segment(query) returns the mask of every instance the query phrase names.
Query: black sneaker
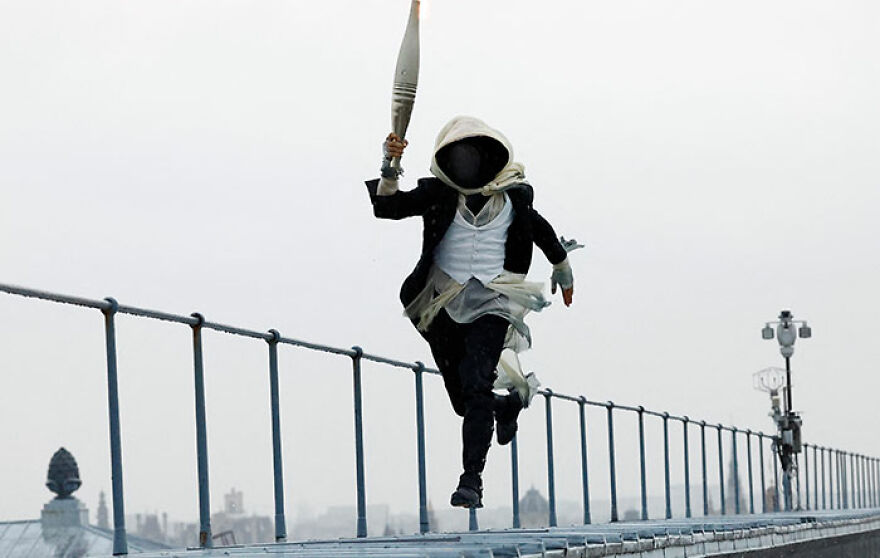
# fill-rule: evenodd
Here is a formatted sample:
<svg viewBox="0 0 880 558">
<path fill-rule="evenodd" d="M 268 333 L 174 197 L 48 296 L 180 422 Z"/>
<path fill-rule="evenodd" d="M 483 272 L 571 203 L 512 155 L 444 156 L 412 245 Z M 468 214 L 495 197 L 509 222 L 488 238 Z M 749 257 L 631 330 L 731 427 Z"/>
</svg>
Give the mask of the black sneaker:
<svg viewBox="0 0 880 558">
<path fill-rule="evenodd" d="M 517 422 L 518 416 L 523 407 L 522 400 L 517 392 L 512 392 L 506 396 L 500 398 L 499 405 L 495 412 L 496 424 L 496 435 L 499 445 L 506 445 L 515 437 L 518 427 Z"/>
<path fill-rule="evenodd" d="M 466 486 L 459 486 L 451 496 L 450 504 L 454 507 L 471 508 L 483 508 L 481 496 L 477 490 Z"/>
</svg>

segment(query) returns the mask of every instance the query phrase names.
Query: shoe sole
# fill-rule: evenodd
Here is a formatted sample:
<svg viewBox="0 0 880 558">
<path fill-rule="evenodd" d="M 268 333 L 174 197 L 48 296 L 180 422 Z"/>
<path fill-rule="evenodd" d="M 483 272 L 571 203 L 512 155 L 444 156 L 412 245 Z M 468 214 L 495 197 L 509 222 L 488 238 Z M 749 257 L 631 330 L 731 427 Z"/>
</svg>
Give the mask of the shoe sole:
<svg viewBox="0 0 880 558">
<path fill-rule="evenodd" d="M 457 493 L 454 493 L 450 500 L 450 505 L 454 507 L 464 508 L 468 509 L 473 508 L 482 508 L 483 506 L 481 499 L 476 502 L 469 500 L 463 498 L 457 497 Z"/>
<path fill-rule="evenodd" d="M 461 502 L 457 503 L 453 502 L 450 502 L 452 506 L 465 509 L 478 509 L 483 508 L 483 504 L 481 502 L 474 504 L 467 502 Z"/>
</svg>

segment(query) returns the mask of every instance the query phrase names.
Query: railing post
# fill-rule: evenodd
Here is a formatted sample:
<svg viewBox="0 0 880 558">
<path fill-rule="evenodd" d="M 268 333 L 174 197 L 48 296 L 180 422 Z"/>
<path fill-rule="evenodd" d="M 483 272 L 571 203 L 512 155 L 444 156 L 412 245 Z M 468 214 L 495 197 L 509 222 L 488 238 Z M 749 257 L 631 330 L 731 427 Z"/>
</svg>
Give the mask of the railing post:
<svg viewBox="0 0 880 558">
<path fill-rule="evenodd" d="M 733 466 L 734 488 L 734 508 L 735 514 L 739 515 L 741 513 L 740 498 L 740 494 L 741 492 L 739 483 L 738 466 L 737 435 L 738 430 L 735 427 L 731 428 L 732 450 Z"/>
<path fill-rule="evenodd" d="M 827 509 L 835 509 L 834 488 L 834 467 L 832 455 L 833 450 L 830 448 L 823 448 L 822 456 L 824 469 L 826 460 L 827 462 L 827 478 L 823 471 L 823 483 L 827 481 Z M 823 497 L 826 489 L 823 484 Z"/>
<path fill-rule="evenodd" d="M 192 326 L 193 340 L 195 397 L 198 479 L 199 483 L 199 504 L 200 524 L 199 543 L 201 548 L 209 548 L 213 547 L 210 518 L 210 498 L 206 422 L 204 376 L 201 332 L 205 319 L 200 313 L 194 313 L 190 315 L 198 321 Z"/>
<path fill-rule="evenodd" d="M 850 487 L 849 491 L 851 496 L 851 507 L 855 509 L 858 507 L 857 498 L 856 463 L 855 458 L 855 454 L 851 453 L 848 453 L 849 461 L 848 465 L 850 473 Z"/>
<path fill-rule="evenodd" d="M 759 441 L 759 459 L 760 465 L 761 487 L 761 505 L 762 513 L 767 513 L 766 498 L 766 492 L 764 460 L 764 434 L 761 432 L 758 433 Z"/>
<path fill-rule="evenodd" d="M 868 457 L 867 460 L 868 471 L 869 485 L 868 489 L 869 491 L 869 500 L 872 507 L 877 507 L 876 494 L 876 481 L 875 474 L 874 461 L 875 461 L 873 457 Z"/>
<path fill-rule="evenodd" d="M 514 436 L 510 444 L 511 468 L 511 477 L 513 528 L 517 529 L 521 527 L 519 504 L 519 486 L 518 463 L 518 454 L 517 437 Z"/>
<path fill-rule="evenodd" d="M 840 463 L 837 462 L 837 451 L 828 447 L 828 488 L 831 493 L 829 497 L 830 502 L 828 506 L 832 509 L 840 509 Z M 834 507 L 835 499 L 837 502 L 837 508 Z M 833 497 L 837 494 L 837 498 Z"/>
<path fill-rule="evenodd" d="M 862 495 L 861 484 L 862 486 L 861 471 L 861 456 L 858 454 L 853 454 L 852 456 L 854 468 L 854 474 L 855 478 L 854 483 L 854 489 L 856 493 L 855 499 L 855 506 L 857 509 L 863 507 Z"/>
<path fill-rule="evenodd" d="M 810 511 L 810 503 L 809 480 L 809 444 L 803 444 L 804 458 L 805 465 L 804 474 L 805 487 L 806 505 L 806 509 Z"/>
<path fill-rule="evenodd" d="M 878 461 L 875 457 L 872 461 L 873 461 L 873 471 L 875 506 L 876 507 L 880 506 L 880 500 L 878 492 Z"/>
<path fill-rule="evenodd" d="M 814 493 L 814 509 L 819 511 L 819 501 L 818 480 L 819 476 L 818 459 L 818 448 L 814 444 L 813 449 L 813 456 L 814 484 L 813 489 L 814 487 L 813 495 Z"/>
<path fill-rule="evenodd" d="M 862 489 L 861 464 L 861 456 L 858 454 L 853 454 L 854 474 L 855 475 L 854 488 L 856 492 L 856 496 L 855 500 L 856 504 L 856 508 L 863 508 Z"/>
<path fill-rule="evenodd" d="M 646 466 L 645 443 L 644 418 L 644 407 L 639 406 L 637 414 L 638 416 L 639 441 L 640 459 L 640 484 L 641 506 L 641 520 L 648 520 L 646 488 Z"/>
<path fill-rule="evenodd" d="M 424 534 L 430 532 L 429 518 L 427 508 L 426 467 L 425 436 L 424 401 L 423 392 L 423 376 L 425 368 L 423 362 L 416 362 L 414 367 L 415 379 L 416 414 L 418 466 L 419 506 L 420 533 Z"/>
<path fill-rule="evenodd" d="M 611 515 L 610 522 L 616 522 L 618 521 L 616 478 L 615 453 L 614 440 L 613 415 L 614 402 L 608 401 L 606 405 L 607 411 L 608 438 L 609 452 L 610 489 L 611 495 Z"/>
<path fill-rule="evenodd" d="M 355 430 L 356 470 L 357 502 L 357 538 L 365 538 L 367 534 L 366 503 L 364 461 L 363 420 L 361 375 L 361 362 L 363 354 L 363 349 L 356 346 L 351 349 L 355 352 L 352 356 L 353 370 L 353 387 Z"/>
<path fill-rule="evenodd" d="M 854 478 L 854 469 L 852 455 L 851 453 L 845 453 L 845 458 L 847 461 L 846 466 L 849 474 L 847 488 L 847 492 L 849 499 L 849 508 L 856 508 L 856 495 Z"/>
<path fill-rule="evenodd" d="M 113 555 L 127 555 L 128 551 L 125 525 L 121 438 L 119 412 L 118 381 L 115 333 L 115 315 L 118 309 L 118 304 L 116 300 L 108 297 L 104 300 L 111 306 L 103 311 L 105 327 L 105 340 L 108 388 L 108 406 L 111 458 L 111 475 L 114 528 L 113 545 Z"/>
<path fill-rule="evenodd" d="M 860 468 L 859 466 L 860 478 L 860 499 L 863 508 L 869 507 L 867 499 L 867 492 L 866 490 L 867 482 L 865 466 L 865 456 L 859 454 L 859 460 Z"/>
<path fill-rule="evenodd" d="M 865 507 L 864 490 L 863 459 L 860 454 L 856 454 L 855 457 L 857 465 L 857 483 L 859 495 L 858 500 L 860 509 Z"/>
<path fill-rule="evenodd" d="M 547 461 L 548 479 L 548 497 L 549 527 L 557 527 L 555 484 L 555 477 L 553 447 L 552 399 L 553 392 L 549 389 L 544 392 L 545 400 L 546 422 Z"/>
<path fill-rule="evenodd" d="M 846 454 L 841 449 L 838 453 L 838 459 L 840 462 L 839 467 L 840 469 L 841 485 L 842 509 L 849 509 L 849 495 L 848 491 L 849 487 L 846 475 L 847 474 L 846 461 Z"/>
<path fill-rule="evenodd" d="M 875 484 L 873 462 L 874 461 L 872 457 L 866 457 L 866 461 L 868 484 L 867 490 L 868 492 L 868 499 L 870 507 L 876 507 L 875 494 L 874 488 Z"/>
<path fill-rule="evenodd" d="M 853 453 L 851 456 L 853 483 L 853 489 L 854 495 L 853 500 L 854 504 L 854 508 L 858 509 L 862 507 L 861 492 L 860 463 L 860 458 L 859 454 Z"/>
<path fill-rule="evenodd" d="M 851 490 L 851 482 L 850 477 L 852 473 L 850 465 L 848 461 L 849 454 L 845 450 L 842 454 L 844 477 L 844 504 L 846 509 L 850 509 L 853 505 Z"/>
<path fill-rule="evenodd" d="M 755 514 L 754 504 L 753 481 L 752 447 L 751 442 L 752 431 L 749 429 L 746 430 L 747 446 L 748 476 L 749 488 L 749 514 Z"/>
<path fill-rule="evenodd" d="M 581 447 L 581 457 L 582 479 L 584 524 L 591 524 L 588 465 L 587 438 L 586 408 L 585 410 L 587 400 L 583 395 L 578 400 L 579 408 Z"/>
<path fill-rule="evenodd" d="M 863 478 L 862 477 L 862 456 L 857 453 L 853 453 L 853 459 L 855 462 L 855 469 L 856 481 L 854 486 L 858 492 L 857 505 L 856 507 L 861 508 L 865 507 L 864 493 L 862 491 Z"/>
<path fill-rule="evenodd" d="M 705 431 L 706 425 L 705 421 L 700 421 L 701 435 L 702 470 L 703 511 L 703 516 L 709 516 L 708 499 L 708 488 L 706 446 L 706 438 Z"/>
<path fill-rule="evenodd" d="M 801 485 L 801 469 L 799 465 L 799 455 L 793 455 L 793 459 L 795 460 L 795 468 L 796 472 L 795 477 L 795 486 L 797 501 L 797 510 L 802 510 Z"/>
<path fill-rule="evenodd" d="M 834 454 L 837 488 L 837 509 L 843 509 L 844 496 L 842 487 L 843 481 L 842 482 L 841 465 L 841 456 L 839 450 L 833 450 Z"/>
<path fill-rule="evenodd" d="M 842 452 L 843 470 L 844 492 L 844 507 L 849 510 L 852 506 L 851 489 L 851 481 L 847 475 L 852 473 L 848 461 L 848 452 Z"/>
<path fill-rule="evenodd" d="M 878 490 L 877 483 L 877 458 L 872 459 L 873 467 L 872 471 L 874 476 L 874 507 L 880 507 L 880 499 L 878 499 L 878 495 L 877 490 Z"/>
<path fill-rule="evenodd" d="M 840 450 L 835 450 L 835 457 L 837 477 L 838 509 L 844 509 L 846 500 L 845 485 L 843 471 L 843 459 Z"/>
<path fill-rule="evenodd" d="M 720 501 L 721 515 L 726 515 L 725 491 L 724 484 L 723 458 L 722 425 L 718 423 L 717 428 L 718 455 L 719 463 L 719 473 L 720 495 Z"/>
<path fill-rule="evenodd" d="M 819 449 L 821 468 L 821 478 L 822 508 L 823 510 L 827 509 L 826 500 L 826 473 L 824 447 L 820 447 Z"/>
<path fill-rule="evenodd" d="M 838 451 L 833 449 L 829 448 L 829 468 L 833 470 L 829 470 L 830 483 L 832 491 L 836 496 L 837 498 L 831 497 L 831 505 L 832 509 L 842 509 L 842 494 L 840 476 L 840 467 Z M 836 499 L 836 508 L 834 508 Z"/>
<path fill-rule="evenodd" d="M 663 422 L 664 448 L 664 465 L 665 497 L 665 515 L 666 519 L 672 519 L 670 485 L 670 470 L 669 447 L 669 440 L 668 425 L 669 413 L 665 411 L 662 418 Z"/>
<path fill-rule="evenodd" d="M 878 507 L 879 501 L 878 503 L 878 499 L 877 488 L 878 490 L 877 481 L 877 461 L 876 457 L 871 459 L 872 485 L 872 493 L 873 497 L 874 507 Z"/>
<path fill-rule="evenodd" d="M 685 490 L 685 514 L 686 518 L 692 518 L 690 483 L 689 458 L 689 439 L 688 432 L 689 418 L 685 415 L 682 420 L 683 430 L 684 464 Z"/>
<path fill-rule="evenodd" d="M 871 501 L 874 507 L 877 508 L 877 461 L 874 457 L 870 458 L 871 472 Z"/>
<path fill-rule="evenodd" d="M 278 367 L 277 346 L 282 336 L 277 330 L 273 329 L 268 332 L 273 336 L 268 342 L 269 352 L 270 389 L 272 428 L 274 485 L 275 517 L 275 542 L 286 542 L 286 525 L 284 505 L 281 425 L 280 414 L 280 401 Z"/>
<path fill-rule="evenodd" d="M 836 454 L 836 450 L 828 448 L 829 483 L 829 501 L 829 509 L 840 509 L 841 494 L 840 490 L 839 471 L 839 463 L 837 463 Z"/>
<path fill-rule="evenodd" d="M 773 456 L 772 460 L 774 464 L 774 482 L 775 486 L 774 495 L 774 512 L 780 512 L 779 494 L 780 490 L 779 483 L 779 464 L 777 456 L 778 452 L 777 444 L 778 442 L 778 437 L 774 436 L 772 439 L 772 450 Z"/>
<path fill-rule="evenodd" d="M 469 515 L 469 531 L 479 531 L 479 526 L 477 514 L 477 509 L 472 507 L 468 509 Z"/>
</svg>

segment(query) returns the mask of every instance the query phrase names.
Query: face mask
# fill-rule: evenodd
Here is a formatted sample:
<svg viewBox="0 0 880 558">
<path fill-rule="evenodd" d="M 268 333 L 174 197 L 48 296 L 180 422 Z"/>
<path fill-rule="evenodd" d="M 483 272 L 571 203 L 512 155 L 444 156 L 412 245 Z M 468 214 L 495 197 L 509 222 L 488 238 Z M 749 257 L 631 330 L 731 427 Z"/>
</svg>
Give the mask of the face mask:
<svg viewBox="0 0 880 558">
<path fill-rule="evenodd" d="M 467 143 L 459 142 L 450 146 L 448 150 L 448 158 L 444 169 L 448 177 L 455 183 L 464 188 L 477 188 L 484 185 L 480 183 L 482 160 L 481 152 L 474 146 Z"/>
<path fill-rule="evenodd" d="M 486 137 L 473 137 L 458 141 L 443 148 L 437 153 L 437 163 L 449 179 L 462 188 L 469 189 L 481 188 L 494 178 L 507 162 L 508 152 L 497 140 Z"/>
</svg>

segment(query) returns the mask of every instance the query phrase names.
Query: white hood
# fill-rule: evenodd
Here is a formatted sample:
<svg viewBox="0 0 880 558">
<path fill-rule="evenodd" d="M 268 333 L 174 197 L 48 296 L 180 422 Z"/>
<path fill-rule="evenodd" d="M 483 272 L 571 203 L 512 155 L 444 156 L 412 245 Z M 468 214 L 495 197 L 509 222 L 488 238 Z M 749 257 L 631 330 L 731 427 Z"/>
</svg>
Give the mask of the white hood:
<svg viewBox="0 0 880 558">
<path fill-rule="evenodd" d="M 513 149 L 508 139 L 500 132 L 490 127 L 482 121 L 476 118 L 467 116 L 457 116 L 443 127 L 437 137 L 434 148 L 434 153 L 430 170 L 438 178 L 449 186 L 466 195 L 481 193 L 487 196 L 497 193 L 516 185 L 526 183 L 523 165 L 513 161 Z M 499 173 L 488 183 L 482 187 L 466 189 L 453 182 L 443 171 L 437 163 L 436 155 L 442 148 L 455 142 L 468 138 L 482 136 L 488 137 L 497 141 L 506 148 L 508 155 L 507 163 Z"/>
</svg>

